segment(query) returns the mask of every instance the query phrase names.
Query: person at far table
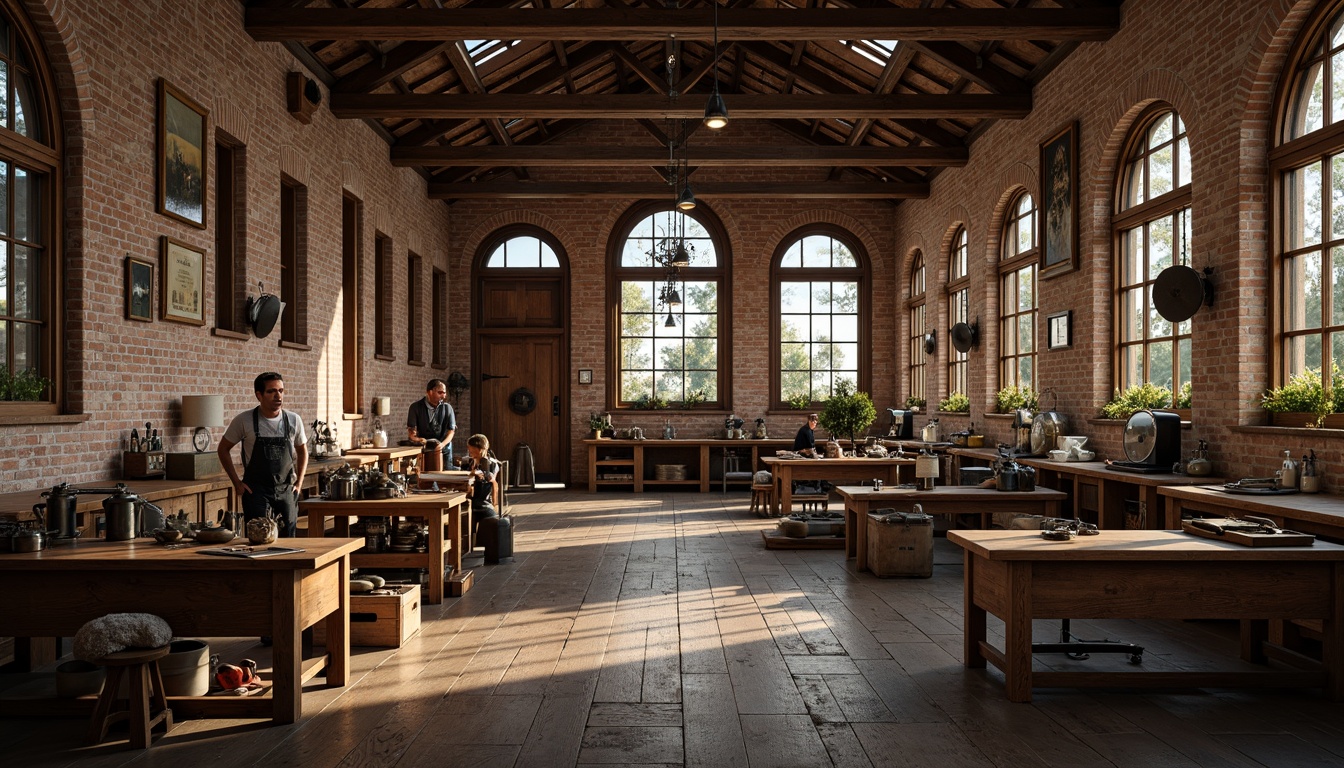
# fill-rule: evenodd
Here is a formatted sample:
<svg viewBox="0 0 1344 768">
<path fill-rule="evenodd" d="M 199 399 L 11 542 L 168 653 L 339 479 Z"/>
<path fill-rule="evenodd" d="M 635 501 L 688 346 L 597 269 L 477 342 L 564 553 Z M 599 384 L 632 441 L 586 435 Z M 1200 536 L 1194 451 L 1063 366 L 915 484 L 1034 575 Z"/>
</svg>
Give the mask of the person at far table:
<svg viewBox="0 0 1344 768">
<path fill-rule="evenodd" d="M 808 415 L 806 423 L 800 428 L 796 434 L 792 450 L 805 456 L 812 457 L 816 455 L 815 429 L 820 419 L 815 412 Z"/>
<path fill-rule="evenodd" d="M 235 494 L 240 501 L 246 520 L 264 517 L 269 506 L 276 520 L 281 538 L 295 536 L 298 509 L 299 479 L 303 477 L 308 463 L 307 440 L 303 420 L 296 413 L 282 409 L 285 391 L 282 374 L 266 371 L 255 378 L 254 389 L 259 405 L 234 417 L 221 439 L 217 452 L 222 466 L 232 482 Z M 230 454 L 234 445 L 241 445 L 243 476 L 239 476 Z"/>
<path fill-rule="evenodd" d="M 456 428 L 454 409 L 446 401 L 447 391 L 446 384 L 442 379 L 434 378 L 427 381 L 425 397 L 411 404 L 407 417 L 408 439 L 411 443 L 423 446 L 427 454 L 437 450 L 442 457 L 442 464 L 438 467 L 432 467 L 429 455 L 424 469 L 441 469 L 452 466 L 452 441 Z"/>
<path fill-rule="evenodd" d="M 469 493 L 473 524 L 478 528 L 481 519 L 498 517 L 494 506 L 493 493 L 495 483 L 501 464 L 489 454 L 489 440 L 484 434 L 474 434 L 467 441 L 469 457 L 462 467 L 469 472 Z"/>
</svg>

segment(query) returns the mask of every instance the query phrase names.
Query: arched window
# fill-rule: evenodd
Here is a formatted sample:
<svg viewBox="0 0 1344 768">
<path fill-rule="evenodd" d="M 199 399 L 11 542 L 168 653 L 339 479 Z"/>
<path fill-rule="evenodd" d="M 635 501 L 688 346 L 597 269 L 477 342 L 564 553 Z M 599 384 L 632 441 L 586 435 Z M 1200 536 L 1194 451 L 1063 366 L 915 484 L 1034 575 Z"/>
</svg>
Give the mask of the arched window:
<svg viewBox="0 0 1344 768">
<path fill-rule="evenodd" d="M 1003 233 L 999 269 L 1000 291 L 1000 345 L 999 388 L 1011 386 L 1035 387 L 1036 349 L 1036 321 L 1037 309 L 1036 280 L 1039 257 L 1037 246 L 1036 209 L 1032 196 L 1023 190 L 1010 203 Z"/>
<path fill-rule="evenodd" d="M 550 245 L 535 235 L 516 235 L 499 244 L 486 258 L 484 266 L 488 269 L 534 269 L 559 268 L 560 264 L 555 252 Z"/>
<path fill-rule="evenodd" d="M 1277 286 L 1274 295 L 1278 328 L 1273 360 L 1274 384 L 1281 384 L 1296 373 L 1344 368 L 1344 210 L 1339 201 L 1344 192 L 1344 10 L 1344 5 L 1336 2 L 1307 27 L 1292 66 L 1285 68 L 1276 148 L 1270 152 L 1271 175 L 1279 194 L 1273 246 Z M 1326 375 L 1326 387 L 1338 386 L 1337 375 Z"/>
<path fill-rule="evenodd" d="M 616 347 L 608 357 L 615 362 L 609 378 L 615 385 L 609 397 L 618 407 L 645 408 L 687 402 L 715 409 L 728 406 L 728 380 L 720 351 L 730 348 L 723 308 L 730 306 L 728 263 L 722 228 L 703 203 L 687 214 L 662 202 L 633 208 L 617 227 L 614 252 L 613 291 L 617 332 L 612 334 Z M 679 243 L 688 261 L 685 266 L 670 267 Z"/>
<path fill-rule="evenodd" d="M 809 405 L 829 398 L 840 381 L 848 381 L 861 391 L 869 389 L 867 355 L 869 347 L 868 272 L 866 256 L 850 234 L 837 230 L 812 227 L 791 232 L 773 259 L 772 282 L 777 321 L 776 344 L 778 379 L 774 407 L 779 408 L 805 400 Z"/>
<path fill-rule="evenodd" d="M 0 402 L 0 413 L 20 407 L 28 413 L 56 413 L 60 400 L 60 287 L 57 278 L 61 254 L 59 244 L 60 209 L 56 197 L 56 182 L 61 176 L 55 97 L 44 59 L 35 57 L 34 36 L 12 0 L 0 1 L 0 368 L 13 385 L 0 399 L 36 401 L 22 406 Z M 152 296 L 147 296 L 145 305 L 152 312 Z"/>
<path fill-rule="evenodd" d="M 1191 378 L 1191 321 L 1172 323 L 1158 314 L 1151 300 L 1152 285 L 1158 274 L 1172 265 L 1188 265 L 1191 230 L 1191 170 L 1189 148 L 1185 127 L 1178 113 L 1168 107 L 1158 105 L 1139 118 L 1130 137 L 1117 192 L 1116 212 L 1113 222 L 1117 244 L 1116 329 L 1116 385 L 1120 390 L 1148 382 L 1179 393 Z"/>
<path fill-rule="evenodd" d="M 909 399 L 923 402 L 927 401 L 926 376 L 928 357 L 925 351 L 924 339 L 927 332 L 926 313 L 926 284 L 925 267 L 922 253 L 918 252 L 913 255 L 909 281 L 910 299 L 908 306 L 909 322 L 909 354 L 910 363 L 908 379 Z"/>
<path fill-rule="evenodd" d="M 969 323 L 969 289 L 967 233 L 965 228 L 959 226 L 955 232 L 949 257 L 949 281 L 947 287 L 949 314 L 948 327 L 960 323 Z M 948 394 L 968 392 L 968 352 L 961 352 L 949 346 L 948 363 Z"/>
</svg>

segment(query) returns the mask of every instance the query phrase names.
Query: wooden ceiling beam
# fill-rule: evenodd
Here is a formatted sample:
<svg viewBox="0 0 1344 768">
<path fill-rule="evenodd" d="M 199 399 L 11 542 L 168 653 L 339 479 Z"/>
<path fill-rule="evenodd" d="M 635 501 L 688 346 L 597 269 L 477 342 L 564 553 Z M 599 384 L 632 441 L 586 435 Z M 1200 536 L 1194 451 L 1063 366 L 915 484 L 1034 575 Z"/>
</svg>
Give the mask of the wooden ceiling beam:
<svg viewBox="0 0 1344 768">
<path fill-rule="evenodd" d="M 339 93 L 351 93 L 370 92 L 391 81 L 418 65 L 449 48 L 451 42 L 410 41 L 398 45 L 381 57 L 375 56 L 373 61 L 336 81 L 330 90 Z"/>
<path fill-rule="evenodd" d="M 784 146 L 760 144 L 739 146 L 699 146 L 690 151 L 688 158 L 698 166 L 771 167 L 890 166 L 965 166 L 970 153 L 966 147 L 860 147 Z M 511 147 L 489 146 L 468 146 L 392 147 L 391 164 L 400 167 L 435 166 L 487 166 L 610 167 L 656 165 L 667 162 L 667 150 L 663 147 L 516 145 Z"/>
<path fill-rule="evenodd" d="M 712 8 L 658 9 L 631 8 L 493 9 L 459 8 L 331 9 L 248 7 L 245 12 L 245 29 L 254 40 L 276 42 L 300 40 L 453 40 L 478 39 L 583 40 L 663 40 L 674 34 L 680 39 L 712 39 L 716 27 Z M 719 40 L 835 40 L 839 39 L 962 40 L 1002 40 L 1105 41 L 1120 29 L 1119 8 L 889 8 L 837 8 L 791 9 L 723 8 L 718 11 Z"/>
<path fill-rule="evenodd" d="M 338 118 L 402 119 L 514 117 L 600 119 L 700 119 L 704 113 L 703 98 L 687 96 L 674 102 L 659 94 L 332 94 L 331 111 Z M 892 119 L 949 118 L 977 119 L 998 118 L 1021 119 L 1031 111 L 1031 95 L 954 94 L 950 95 L 905 94 L 882 95 L 860 94 L 729 94 L 726 98 L 733 119 L 803 119 L 836 117 L 848 120 L 864 118 Z"/>
<path fill-rule="evenodd" d="M 427 186 L 429 199 L 653 199 L 669 197 L 669 189 L 665 183 L 599 182 L 487 182 L 469 183 L 432 183 Z M 876 200 L 923 199 L 929 196 L 928 185 L 903 183 L 809 183 L 706 182 L 694 184 L 696 198 L 749 199 L 861 199 Z"/>
<path fill-rule="evenodd" d="M 956 42 L 944 41 L 908 41 L 909 46 L 929 56 L 952 69 L 962 76 L 994 93 L 1020 95 L 1031 91 L 1031 84 L 1009 73 L 989 61 L 987 56 L 968 49 Z"/>
</svg>

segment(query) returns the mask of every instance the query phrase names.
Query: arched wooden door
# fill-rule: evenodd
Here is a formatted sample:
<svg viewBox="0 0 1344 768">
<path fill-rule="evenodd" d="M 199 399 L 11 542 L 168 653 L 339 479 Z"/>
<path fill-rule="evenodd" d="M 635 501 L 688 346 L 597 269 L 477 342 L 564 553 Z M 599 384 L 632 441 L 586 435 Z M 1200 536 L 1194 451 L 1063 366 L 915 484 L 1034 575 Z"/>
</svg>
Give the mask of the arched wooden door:
<svg viewBox="0 0 1344 768">
<path fill-rule="evenodd" d="M 485 243 L 475 269 L 475 310 L 473 314 L 474 364 L 473 396 L 475 428 L 488 437 L 498 458 L 513 460 L 520 442 L 531 448 L 538 482 L 567 482 L 569 462 L 568 431 L 568 335 L 567 274 L 557 242 L 545 232 L 530 227 L 501 230 Z"/>
</svg>

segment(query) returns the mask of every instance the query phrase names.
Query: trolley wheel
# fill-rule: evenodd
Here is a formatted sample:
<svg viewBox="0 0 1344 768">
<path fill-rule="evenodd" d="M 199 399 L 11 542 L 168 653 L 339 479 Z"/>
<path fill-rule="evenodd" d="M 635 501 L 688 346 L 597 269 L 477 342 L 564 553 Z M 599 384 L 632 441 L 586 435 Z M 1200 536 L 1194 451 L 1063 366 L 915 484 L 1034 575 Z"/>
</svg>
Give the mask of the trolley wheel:
<svg viewBox="0 0 1344 768">
<path fill-rule="evenodd" d="M 1130 655 L 1129 660 L 1131 664 L 1138 665 L 1142 664 L 1143 659 L 1142 654 L 1137 653 Z"/>
</svg>

